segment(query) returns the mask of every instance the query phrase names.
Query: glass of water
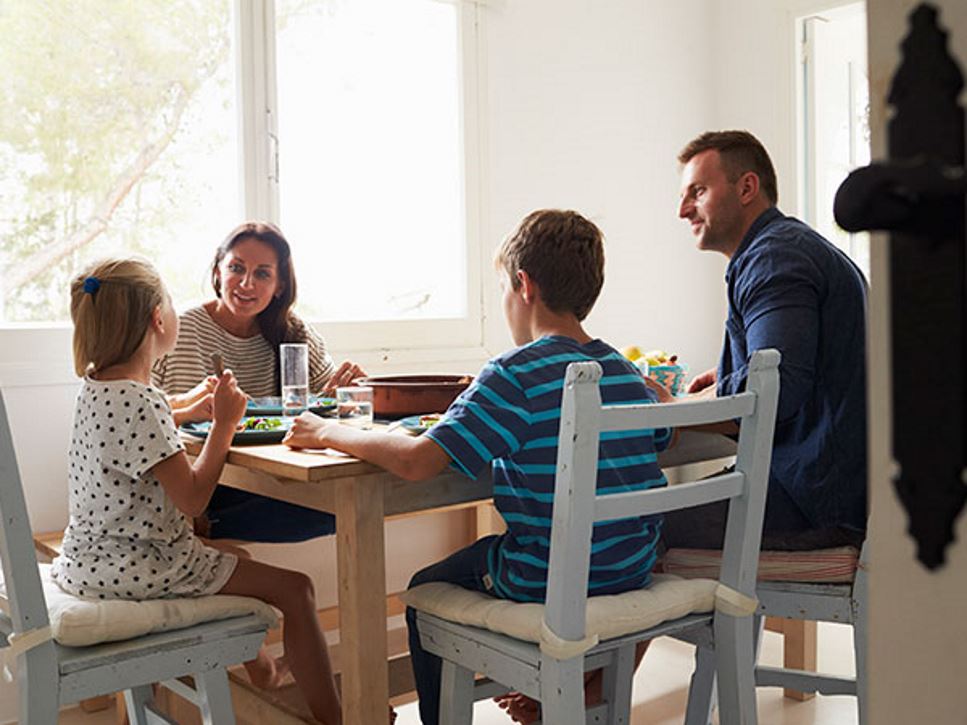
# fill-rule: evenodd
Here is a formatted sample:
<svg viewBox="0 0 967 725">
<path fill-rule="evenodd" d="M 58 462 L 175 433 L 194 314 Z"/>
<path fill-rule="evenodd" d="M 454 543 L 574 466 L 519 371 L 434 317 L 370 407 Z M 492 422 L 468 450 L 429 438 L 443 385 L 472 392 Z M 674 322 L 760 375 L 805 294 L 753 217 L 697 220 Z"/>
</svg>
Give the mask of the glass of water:
<svg viewBox="0 0 967 725">
<path fill-rule="evenodd" d="M 362 429 L 371 429 L 373 424 L 373 388 L 365 386 L 356 386 L 352 387 L 340 387 L 336 388 L 337 416 L 340 422 Z"/>
<path fill-rule="evenodd" d="M 280 357 L 281 391 L 283 415 L 298 415 L 307 409 L 309 372 L 308 359 L 308 345 L 304 343 L 280 344 Z"/>
</svg>

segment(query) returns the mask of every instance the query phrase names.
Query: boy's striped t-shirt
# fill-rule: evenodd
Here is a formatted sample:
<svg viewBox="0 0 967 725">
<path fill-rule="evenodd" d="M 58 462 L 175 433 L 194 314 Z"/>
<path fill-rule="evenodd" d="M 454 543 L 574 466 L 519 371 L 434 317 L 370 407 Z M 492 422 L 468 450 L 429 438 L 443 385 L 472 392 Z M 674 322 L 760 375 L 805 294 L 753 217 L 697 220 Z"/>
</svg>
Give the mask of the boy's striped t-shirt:
<svg viewBox="0 0 967 725">
<path fill-rule="evenodd" d="M 487 363 L 473 384 L 452 404 L 443 420 L 426 433 L 449 454 L 453 466 L 472 478 L 492 462 L 495 505 L 507 524 L 507 531 L 497 538 L 490 551 L 489 570 L 497 596 L 520 601 L 541 601 L 545 599 L 561 406 L 566 368 L 571 362 L 596 361 L 603 367 L 600 390 L 604 405 L 656 403 L 656 394 L 646 386 L 639 371 L 612 347 L 597 339 L 583 345 L 564 336 L 548 336 L 503 354 Z M 661 525 L 660 515 L 596 523 L 592 538 L 589 594 L 611 594 L 643 587 L 649 582 Z M 665 479 L 657 463 L 657 451 L 666 448 L 672 432 L 666 429 L 602 433 L 600 445 L 597 488 L 600 493 L 615 493 L 666 485 Z"/>
</svg>

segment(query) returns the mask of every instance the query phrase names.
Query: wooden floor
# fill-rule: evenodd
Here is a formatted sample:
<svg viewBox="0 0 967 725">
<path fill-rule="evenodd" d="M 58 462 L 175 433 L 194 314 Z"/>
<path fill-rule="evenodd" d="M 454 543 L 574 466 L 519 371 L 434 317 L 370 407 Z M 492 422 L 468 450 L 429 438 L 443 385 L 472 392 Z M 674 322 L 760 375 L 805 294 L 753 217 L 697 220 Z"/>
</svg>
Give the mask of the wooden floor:
<svg viewBox="0 0 967 725">
<path fill-rule="evenodd" d="M 682 722 L 687 694 L 686 688 L 692 665 L 692 652 L 689 646 L 664 637 L 655 643 L 636 676 L 632 725 L 676 725 Z M 848 697 L 817 697 L 805 702 L 798 702 L 784 698 L 778 688 L 758 690 L 758 705 L 759 721 L 764 725 L 853 725 L 857 722 L 855 699 Z M 842 674 L 853 673 L 851 629 L 843 625 L 819 624 L 819 665 L 825 670 Z M 114 725 L 114 712 L 108 711 L 87 715 L 77 710 L 65 711 L 60 719 L 61 725 Z M 511 721 L 492 702 L 481 702 L 476 705 L 474 725 L 508 725 Z M 769 664 L 780 664 L 780 636 L 767 632 L 762 659 Z M 419 725 L 419 719 L 415 703 L 398 708 L 398 725 Z"/>
</svg>

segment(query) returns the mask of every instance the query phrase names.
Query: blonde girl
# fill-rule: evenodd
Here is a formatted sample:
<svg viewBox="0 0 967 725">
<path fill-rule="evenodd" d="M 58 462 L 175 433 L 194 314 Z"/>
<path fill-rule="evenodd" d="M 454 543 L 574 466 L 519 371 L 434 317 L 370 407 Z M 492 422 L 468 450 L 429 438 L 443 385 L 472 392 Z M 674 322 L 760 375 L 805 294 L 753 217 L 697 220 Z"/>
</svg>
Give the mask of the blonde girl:
<svg viewBox="0 0 967 725">
<path fill-rule="evenodd" d="M 92 265 L 73 280 L 71 287 L 71 313 L 74 324 L 73 348 L 75 369 L 84 380 L 77 399 L 69 458 L 70 518 L 61 555 L 53 563 L 53 577 L 64 590 L 82 597 L 138 599 L 199 596 L 219 593 L 256 597 L 283 611 L 285 659 L 315 718 L 331 725 L 341 723 L 340 706 L 324 639 L 316 618 L 313 585 L 306 575 L 242 558 L 206 545 L 193 534 L 191 518 L 204 510 L 220 475 L 236 425 L 244 412 L 247 399 L 228 370 L 215 383 L 211 403 L 214 423 L 197 460 L 189 461 L 172 419 L 172 412 L 163 392 L 150 384 L 151 365 L 174 346 L 178 332 L 178 319 L 169 296 L 155 268 L 139 259 L 112 259 Z M 284 668 L 263 653 L 246 667 L 255 682 L 278 686 Z"/>
</svg>

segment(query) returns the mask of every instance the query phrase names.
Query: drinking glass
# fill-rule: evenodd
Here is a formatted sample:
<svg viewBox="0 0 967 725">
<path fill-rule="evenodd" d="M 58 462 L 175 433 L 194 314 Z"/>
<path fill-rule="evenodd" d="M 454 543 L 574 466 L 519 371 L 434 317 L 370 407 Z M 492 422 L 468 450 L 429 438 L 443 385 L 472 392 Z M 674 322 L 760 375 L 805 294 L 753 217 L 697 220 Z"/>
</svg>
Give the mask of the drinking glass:
<svg viewBox="0 0 967 725">
<path fill-rule="evenodd" d="M 336 388 L 337 416 L 340 422 L 362 429 L 371 429 L 373 424 L 373 388 L 366 386 L 355 386 L 351 387 L 340 387 Z"/>
<path fill-rule="evenodd" d="M 304 343 L 288 343 L 280 345 L 281 391 L 283 414 L 287 416 L 297 415 L 306 410 L 308 402 L 308 385 L 309 377 L 308 354 L 308 345 Z"/>
</svg>

